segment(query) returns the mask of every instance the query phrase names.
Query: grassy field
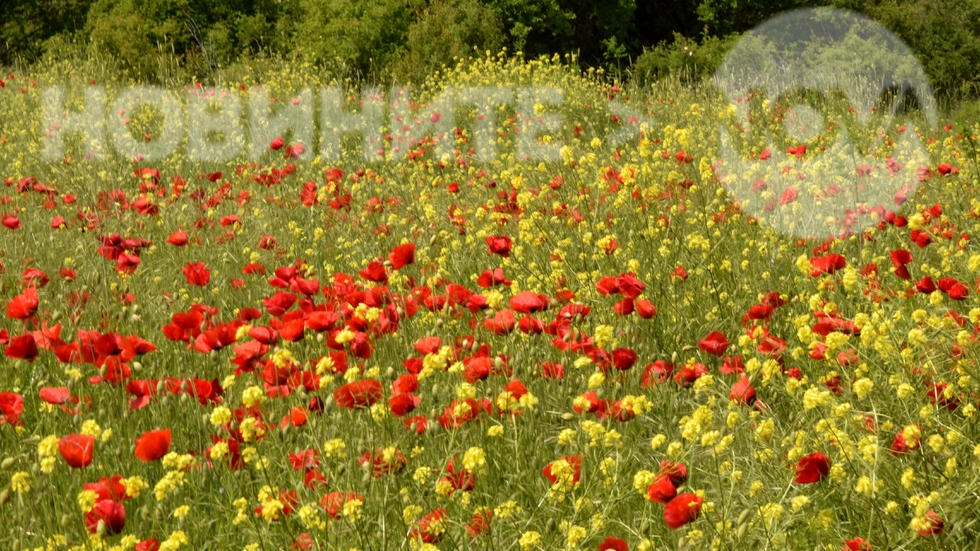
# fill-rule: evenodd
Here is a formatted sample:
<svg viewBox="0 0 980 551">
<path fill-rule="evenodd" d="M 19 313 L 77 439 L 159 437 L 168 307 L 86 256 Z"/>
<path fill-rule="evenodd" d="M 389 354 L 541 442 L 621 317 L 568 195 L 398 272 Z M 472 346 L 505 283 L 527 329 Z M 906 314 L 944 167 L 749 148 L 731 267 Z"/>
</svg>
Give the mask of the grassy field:
<svg viewBox="0 0 980 551">
<path fill-rule="evenodd" d="M 740 154 L 785 175 L 833 154 L 832 139 L 854 127 L 876 171 L 884 171 L 905 136 L 917 135 L 924 149 L 914 182 L 807 236 L 778 230 L 780 220 L 805 219 L 807 190 L 757 186 L 748 196 L 736 179 L 764 180 L 760 173 L 736 174 L 720 160 L 722 128 L 733 128 L 732 111 L 715 91 L 667 82 L 642 90 L 615 87 L 600 74 L 582 74 L 559 59 L 533 61 L 488 57 L 433 76 L 415 99 L 424 106 L 446 86 L 556 87 L 563 101 L 522 112 L 515 101 L 496 109 L 495 156 L 476 150 L 477 115 L 459 111 L 457 130 L 411 142 L 407 156 L 392 150 L 401 127 L 391 120 L 381 129 L 383 158 L 364 160 L 357 137 L 348 137 L 340 159 L 327 160 L 308 142 L 302 157 L 289 134 L 252 160 L 244 149 L 229 161 L 197 161 L 185 139 L 165 160 L 137 162 L 107 147 L 92 160 L 76 135 L 57 161 L 44 159 L 43 91 L 61 85 L 77 109 L 87 88 L 105 87 L 110 98 L 131 85 L 84 63 L 4 76 L 0 96 L 0 242 L 3 362 L 0 366 L 0 548 L 17 550 L 536 549 L 964 549 L 976 547 L 980 431 L 977 426 L 980 229 L 974 120 L 851 125 L 842 104 L 827 107 L 841 122 L 807 143 L 739 141 Z M 247 102 L 259 84 L 282 103 L 327 80 L 308 66 L 283 65 L 225 77 L 219 88 Z M 131 138 L 151 142 L 164 132 L 151 110 L 125 114 Z M 527 131 L 541 147 L 560 143 L 560 161 L 528 162 L 517 154 Z M 776 127 L 794 109 L 771 101 L 753 103 L 755 120 Z M 561 125 L 539 137 L 527 121 L 556 114 Z M 186 87 L 206 95 L 211 86 L 173 82 L 182 103 Z"/>
</svg>

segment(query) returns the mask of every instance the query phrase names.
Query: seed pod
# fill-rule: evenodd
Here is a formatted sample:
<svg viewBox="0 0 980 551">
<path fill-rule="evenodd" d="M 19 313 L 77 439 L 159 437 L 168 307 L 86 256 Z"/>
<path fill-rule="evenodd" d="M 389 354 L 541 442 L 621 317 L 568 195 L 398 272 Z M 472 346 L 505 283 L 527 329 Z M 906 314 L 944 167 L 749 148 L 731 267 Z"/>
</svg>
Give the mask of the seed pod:
<svg viewBox="0 0 980 551">
<path fill-rule="evenodd" d="M 548 519 L 548 521 L 546 525 L 546 532 L 552 532 L 554 531 L 556 527 L 556 523 L 554 515 Z"/>
<path fill-rule="evenodd" d="M 674 351 L 673 353 L 672 351 L 671 361 L 672 363 L 676 363 L 678 358 L 678 355 L 676 351 Z"/>
<path fill-rule="evenodd" d="M 9 488 L 6 488 L 1 491 L 0 492 L 0 505 L 2 505 L 6 503 L 10 500 L 10 492 Z"/>
<path fill-rule="evenodd" d="M 318 343 L 320 343 L 324 342 L 325 339 L 323 334 L 322 333 L 318 333 L 316 339 Z"/>
<path fill-rule="evenodd" d="M 738 529 L 737 534 L 738 539 L 742 539 L 746 535 L 749 526 L 748 523 L 744 523 L 740 525 Z"/>
<path fill-rule="evenodd" d="M 435 245 L 437 239 L 437 235 L 434 234 L 430 239 L 429 246 L 431 247 Z"/>
<path fill-rule="evenodd" d="M 389 366 L 386 370 L 385 374 L 387 375 L 385 376 L 390 378 L 390 377 L 394 376 L 395 372 L 393 368 Z"/>
<path fill-rule="evenodd" d="M 444 325 L 442 318 L 437 318 L 435 322 L 435 326 L 438 328 L 439 328 L 443 327 L 443 323 Z"/>
<path fill-rule="evenodd" d="M 0 464 L 0 469 L 7 471 L 12 469 L 15 463 L 15 459 L 11 457 L 5 457 Z"/>
<path fill-rule="evenodd" d="M 741 525 L 747 521 L 752 512 L 751 508 L 745 508 L 740 514 L 736 522 L 737 524 Z"/>
<path fill-rule="evenodd" d="M 566 412 L 561 415 L 562 420 L 569 421 L 575 419 L 575 415 L 569 412 Z"/>
<path fill-rule="evenodd" d="M 141 371 L 143 367 L 141 362 L 135 360 L 132 364 L 132 368 L 137 371 Z"/>
<path fill-rule="evenodd" d="M 72 519 L 70 515 L 68 514 L 64 514 L 61 518 L 61 524 L 63 528 L 67 529 L 71 527 L 72 523 Z"/>
</svg>

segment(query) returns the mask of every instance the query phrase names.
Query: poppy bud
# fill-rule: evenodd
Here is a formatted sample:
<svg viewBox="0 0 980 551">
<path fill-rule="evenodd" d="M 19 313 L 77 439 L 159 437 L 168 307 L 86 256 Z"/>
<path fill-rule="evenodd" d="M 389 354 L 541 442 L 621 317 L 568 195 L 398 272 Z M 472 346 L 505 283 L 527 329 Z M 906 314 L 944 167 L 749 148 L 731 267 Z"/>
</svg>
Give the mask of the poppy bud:
<svg viewBox="0 0 980 551">
<path fill-rule="evenodd" d="M 10 500 L 10 492 L 9 488 L 5 488 L 4 490 L 0 491 L 0 505 L 2 505 L 6 503 Z"/>
<path fill-rule="evenodd" d="M 13 468 L 15 463 L 15 459 L 11 457 L 5 457 L 0 465 L 0 469 L 7 471 Z"/>
<path fill-rule="evenodd" d="M 71 527 L 72 523 L 72 518 L 69 514 L 64 514 L 61 519 L 61 523 L 62 527 L 67 529 Z"/>
</svg>

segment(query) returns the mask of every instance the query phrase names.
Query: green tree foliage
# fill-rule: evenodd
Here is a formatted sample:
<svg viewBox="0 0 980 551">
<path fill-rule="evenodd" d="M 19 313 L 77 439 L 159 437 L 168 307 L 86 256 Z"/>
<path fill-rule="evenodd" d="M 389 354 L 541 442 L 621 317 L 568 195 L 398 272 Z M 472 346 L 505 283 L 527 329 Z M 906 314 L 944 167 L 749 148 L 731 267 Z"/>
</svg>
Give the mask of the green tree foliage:
<svg viewBox="0 0 980 551">
<path fill-rule="evenodd" d="M 392 72 L 399 81 L 419 83 L 444 65 L 452 67 L 455 58 L 463 58 L 473 53 L 474 49 L 480 52 L 498 52 L 504 44 L 504 28 L 499 14 L 490 7 L 475 0 L 438 0 L 427 6 L 409 27 L 404 56 L 395 62 Z"/>
<path fill-rule="evenodd" d="M 506 48 L 529 57 L 574 52 L 582 65 L 608 67 L 616 75 L 651 80 L 673 73 L 692 80 L 711 73 L 740 35 L 780 12 L 796 8 L 830 5 L 863 13 L 895 32 L 918 55 L 939 93 L 953 98 L 980 93 L 980 0 L 641 0 L 0 0 L 0 65 L 31 63 L 45 55 L 96 54 L 138 79 L 160 79 L 165 67 L 177 66 L 190 75 L 206 79 L 218 74 L 217 68 L 242 60 L 281 56 L 307 59 L 333 74 L 378 82 L 392 79 L 418 81 L 442 65 L 477 50 Z"/>
</svg>

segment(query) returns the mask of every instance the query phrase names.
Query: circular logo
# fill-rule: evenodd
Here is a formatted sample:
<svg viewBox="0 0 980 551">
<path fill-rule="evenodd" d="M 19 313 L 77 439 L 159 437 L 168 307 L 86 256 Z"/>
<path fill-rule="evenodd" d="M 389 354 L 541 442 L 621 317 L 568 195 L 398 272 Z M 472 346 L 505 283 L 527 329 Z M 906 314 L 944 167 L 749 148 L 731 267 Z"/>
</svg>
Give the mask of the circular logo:
<svg viewBox="0 0 980 551">
<path fill-rule="evenodd" d="M 936 107 L 926 75 L 912 52 L 898 37 L 871 19 L 847 11 L 825 8 L 791 11 L 770 20 L 746 34 L 728 54 L 714 75 L 714 84 L 724 94 L 728 107 L 720 116 L 719 179 L 744 212 L 784 234 L 815 239 L 852 235 L 878 223 L 899 207 L 928 173 L 928 156 L 920 136 L 936 127 Z"/>
</svg>

